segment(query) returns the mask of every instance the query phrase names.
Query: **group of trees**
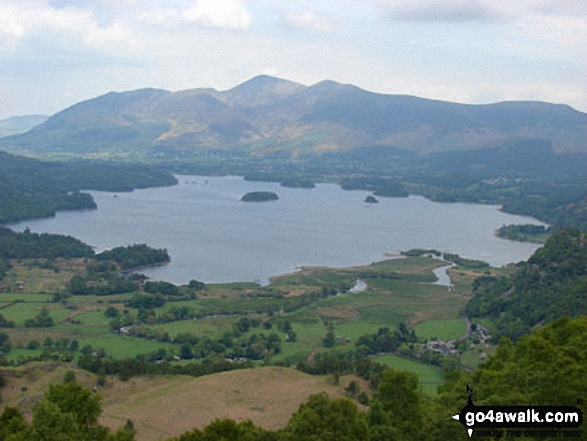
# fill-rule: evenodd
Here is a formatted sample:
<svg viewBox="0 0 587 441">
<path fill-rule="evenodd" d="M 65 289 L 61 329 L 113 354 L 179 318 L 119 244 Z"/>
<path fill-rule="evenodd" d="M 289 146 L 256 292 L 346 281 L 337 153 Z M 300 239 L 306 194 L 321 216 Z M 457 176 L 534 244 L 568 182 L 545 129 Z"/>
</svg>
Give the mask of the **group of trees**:
<svg viewBox="0 0 587 441">
<path fill-rule="evenodd" d="M 82 440 L 103 441 L 133 441 L 136 433 L 133 429 L 122 428 L 114 432 L 106 427 L 99 424 L 98 419 L 101 413 L 100 401 L 98 397 L 82 387 L 74 381 L 69 381 L 65 383 L 50 385 L 43 399 L 34 406 L 32 421 L 28 422 L 18 409 L 10 406 L 6 407 L 0 417 L 0 439 L 8 441 L 27 441 L 31 440 L 62 441 L 78 441 Z"/>
<path fill-rule="evenodd" d="M 520 225 L 504 225 L 497 230 L 496 233 L 499 237 L 517 241 L 522 241 L 538 243 L 544 243 L 546 239 L 551 232 L 551 228 L 540 225 L 526 224 Z"/>
<path fill-rule="evenodd" d="M 155 249 L 150 247 L 145 244 L 133 244 L 135 245 L 117 247 L 113 249 L 104 251 L 96 255 L 96 260 L 100 261 L 115 262 L 121 270 L 130 270 L 148 266 L 152 266 L 166 263 L 170 261 L 170 257 L 166 249 Z"/>
<path fill-rule="evenodd" d="M 86 265 L 86 271 L 84 275 L 75 275 L 70 279 L 69 288 L 69 293 L 75 295 L 109 295 L 127 293 L 139 291 L 144 277 L 137 274 L 126 274 L 126 272 L 141 267 L 169 262 L 170 258 L 166 250 L 152 248 L 144 244 L 136 244 L 129 246 L 115 248 L 101 253 L 95 256 L 94 260 Z M 166 282 L 145 282 L 145 291 L 173 295 L 179 295 L 178 287 Z"/>
<path fill-rule="evenodd" d="M 62 235 L 42 233 L 44 234 L 31 233 L 27 228 L 21 233 L 13 231 L 7 228 L 0 226 L 0 258 L 9 259 L 29 259 L 44 258 L 49 259 L 60 258 L 85 258 L 92 257 L 94 253 L 91 247 L 72 237 Z"/>
<path fill-rule="evenodd" d="M 135 188 L 141 188 L 176 184 L 176 179 L 169 172 L 144 165 L 120 164 L 89 162 L 68 163 L 46 162 L 0 152 L 0 224 L 28 219 L 53 216 L 58 210 L 95 209 L 96 205 L 91 195 L 79 191 L 83 190 L 130 191 Z"/>
<path fill-rule="evenodd" d="M 386 327 L 380 328 L 377 333 L 365 335 L 359 338 L 356 343 L 357 349 L 361 352 L 368 354 L 387 353 L 395 351 L 404 343 L 414 343 L 418 340 L 414 330 L 409 331 L 405 323 L 401 322 L 395 330 L 393 331 Z"/>
<path fill-rule="evenodd" d="M 54 326 L 54 320 L 50 315 L 49 310 L 44 306 L 39 313 L 33 318 L 26 319 L 24 322 L 24 327 L 50 327 Z"/>
<path fill-rule="evenodd" d="M 508 277 L 481 277 L 474 282 L 474 295 L 466 307 L 466 312 L 469 317 L 490 317 L 497 325 L 498 331 L 511 338 L 516 338 L 529 332 L 532 327 L 566 316 L 572 317 L 581 314 L 587 314 L 587 304 L 584 299 L 587 288 L 587 255 L 586 234 L 576 229 L 562 229 L 557 231 L 549 238 L 544 247 L 537 250 L 527 261 L 517 264 L 515 273 Z"/>
</svg>

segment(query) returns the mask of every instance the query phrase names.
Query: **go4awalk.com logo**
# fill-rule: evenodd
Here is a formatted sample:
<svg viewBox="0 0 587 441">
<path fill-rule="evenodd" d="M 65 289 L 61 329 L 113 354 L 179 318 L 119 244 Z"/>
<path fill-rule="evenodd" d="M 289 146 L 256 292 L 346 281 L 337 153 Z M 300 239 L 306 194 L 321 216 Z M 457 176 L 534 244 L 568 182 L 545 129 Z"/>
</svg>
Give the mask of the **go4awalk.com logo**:
<svg viewBox="0 0 587 441">
<path fill-rule="evenodd" d="M 473 402 L 472 395 L 473 391 L 468 387 L 469 398 L 466 406 L 461 409 L 459 413 L 452 416 L 453 419 L 459 421 L 467 430 L 469 437 L 492 437 L 496 438 L 507 437 L 533 436 L 542 438 L 547 437 L 581 438 L 581 433 L 579 429 L 583 421 L 583 411 L 575 406 L 476 406 Z"/>
</svg>

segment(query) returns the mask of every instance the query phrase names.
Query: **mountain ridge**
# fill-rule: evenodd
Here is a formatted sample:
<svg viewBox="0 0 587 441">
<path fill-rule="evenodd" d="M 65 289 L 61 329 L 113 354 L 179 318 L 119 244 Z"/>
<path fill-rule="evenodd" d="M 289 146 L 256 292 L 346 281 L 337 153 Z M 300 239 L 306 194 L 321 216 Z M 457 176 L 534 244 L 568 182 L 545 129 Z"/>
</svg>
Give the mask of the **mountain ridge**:
<svg viewBox="0 0 587 441">
<path fill-rule="evenodd" d="M 308 86 L 275 77 L 260 75 L 223 92 L 208 87 L 174 92 L 151 88 L 109 93 L 75 104 L 57 113 L 26 133 L 0 139 L 0 149 L 15 153 L 93 155 L 123 155 L 145 159 L 171 158 L 208 150 L 241 150 L 261 155 L 277 151 L 290 156 L 350 150 L 367 146 L 382 146 L 426 153 L 450 150 L 466 150 L 497 146 L 510 141 L 529 138 L 551 140 L 556 152 L 587 152 L 587 115 L 567 105 L 532 101 L 509 101 L 487 104 L 463 104 L 398 94 L 383 94 L 367 91 L 356 86 L 327 80 Z"/>
</svg>

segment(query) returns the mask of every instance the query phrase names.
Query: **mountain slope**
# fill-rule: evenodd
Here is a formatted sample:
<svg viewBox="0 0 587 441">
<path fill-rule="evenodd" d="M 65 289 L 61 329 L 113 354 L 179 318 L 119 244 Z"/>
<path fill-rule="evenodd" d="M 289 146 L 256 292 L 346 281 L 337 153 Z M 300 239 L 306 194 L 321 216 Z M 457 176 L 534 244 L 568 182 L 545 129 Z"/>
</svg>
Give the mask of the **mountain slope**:
<svg viewBox="0 0 587 441">
<path fill-rule="evenodd" d="M 27 133 L 0 139 L 0 149 L 16 152 L 27 151 L 38 154 L 61 154 L 109 156 L 126 156 L 145 159 L 182 157 L 209 149 L 238 149 L 262 155 L 271 152 L 280 151 L 288 155 L 345 150 L 368 146 L 382 146 L 425 152 L 491 147 L 519 139 L 532 138 L 550 140 L 557 152 L 587 152 L 587 115 L 567 106 L 536 102 L 507 102 L 485 105 L 466 105 L 401 95 L 386 95 L 369 92 L 354 86 L 324 81 L 310 87 L 268 76 L 259 76 L 222 93 L 212 89 L 195 89 L 175 93 L 153 89 L 107 94 L 75 105 L 58 113 Z"/>
<path fill-rule="evenodd" d="M 49 117 L 46 115 L 24 115 L 22 116 L 16 116 L 0 120 L 0 137 L 9 136 L 24 133 L 28 131 L 37 125 L 45 121 Z"/>
</svg>

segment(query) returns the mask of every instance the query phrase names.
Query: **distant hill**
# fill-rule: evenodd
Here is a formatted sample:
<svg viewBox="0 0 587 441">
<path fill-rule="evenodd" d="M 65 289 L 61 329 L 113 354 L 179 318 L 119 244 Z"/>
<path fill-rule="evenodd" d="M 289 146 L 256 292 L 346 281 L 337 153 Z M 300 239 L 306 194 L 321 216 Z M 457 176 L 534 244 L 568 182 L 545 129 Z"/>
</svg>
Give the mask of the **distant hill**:
<svg viewBox="0 0 587 441">
<path fill-rule="evenodd" d="M 229 90 L 197 89 L 175 92 L 153 89 L 107 94 L 75 105 L 56 114 L 27 133 L 0 139 L 0 149 L 15 152 L 31 151 L 38 154 L 91 155 L 122 157 L 151 160 L 159 158 L 170 159 L 188 157 L 195 152 L 231 150 L 261 156 L 278 153 L 286 156 L 345 151 L 355 148 L 379 146 L 422 152 L 435 152 L 493 147 L 509 142 L 528 138 L 550 140 L 556 152 L 587 152 L 587 115 L 568 106 L 538 102 L 506 102 L 484 105 L 466 105 L 401 95 L 386 95 L 369 92 L 354 86 L 325 81 L 309 86 L 268 76 L 258 76 Z"/>
<path fill-rule="evenodd" d="M 49 116 L 47 115 L 24 115 L 22 116 L 16 116 L 0 120 L 0 137 L 4 137 L 24 133 L 28 131 L 37 125 L 47 120 Z"/>
<path fill-rule="evenodd" d="M 177 183 L 176 178 L 168 172 L 144 164 L 118 164 L 86 161 L 80 162 L 45 162 L 30 158 L 13 155 L 0 151 L 0 225 L 27 219 L 53 216 L 57 211 L 68 210 L 95 209 L 96 205 L 91 195 L 79 192 L 82 190 L 129 191 L 139 188 L 173 185 Z"/>
</svg>

